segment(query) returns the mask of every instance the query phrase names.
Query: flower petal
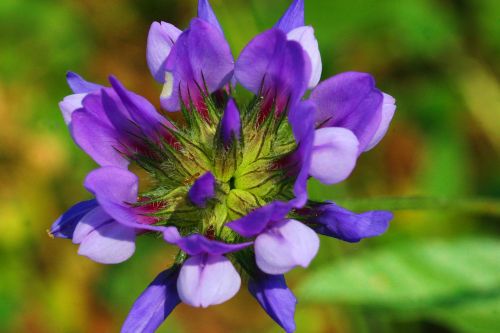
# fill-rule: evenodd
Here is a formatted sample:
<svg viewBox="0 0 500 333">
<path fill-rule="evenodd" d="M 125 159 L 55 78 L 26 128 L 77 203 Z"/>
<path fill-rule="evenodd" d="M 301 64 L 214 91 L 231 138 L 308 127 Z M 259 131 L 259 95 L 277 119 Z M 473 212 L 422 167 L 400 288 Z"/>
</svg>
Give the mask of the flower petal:
<svg viewBox="0 0 500 333">
<path fill-rule="evenodd" d="M 360 214 L 356 214 L 333 203 L 329 203 L 315 207 L 306 222 L 313 224 L 313 229 L 321 234 L 339 239 L 349 242 L 358 242 L 362 239 L 381 235 L 387 230 L 390 221 L 393 217 L 393 213 L 386 211 L 371 211 Z"/>
<path fill-rule="evenodd" d="M 206 21 L 214 26 L 222 33 L 223 31 L 217 18 L 208 0 L 199 0 L 198 5 L 198 18 L 202 19 Z"/>
<path fill-rule="evenodd" d="M 177 283 L 177 289 L 180 297 L 183 302 L 192 306 L 199 307 L 206 307 L 223 303 L 233 297 L 239 290 L 241 283 L 241 279 L 238 273 L 230 261 L 226 258 L 220 255 L 199 255 L 192 257 L 185 261 L 181 269 Z"/>
<path fill-rule="evenodd" d="M 82 243 L 79 248 L 78 254 L 85 256 L 96 262 L 104 264 L 115 264 L 123 262 L 130 258 L 135 251 L 135 240 L 136 234 L 134 229 L 124 226 L 116 222 L 113 223 L 105 224 L 88 235 Z"/>
<path fill-rule="evenodd" d="M 302 46 L 304 50 L 308 55 L 311 62 L 311 75 L 310 80 L 308 86 L 311 89 L 318 85 L 321 78 L 322 68 L 322 62 L 318 42 L 314 34 L 314 29 L 309 26 L 301 26 L 290 31 L 287 35 L 288 40 L 293 40 L 298 42 Z"/>
<path fill-rule="evenodd" d="M 375 82 L 372 76 L 365 73 L 347 72 L 335 76 L 323 82 L 311 93 L 310 100 L 315 103 L 317 107 L 316 120 L 318 126 L 323 127 L 342 127 L 350 130 L 357 136 L 359 143 L 359 153 L 363 152 L 372 140 L 381 122 L 382 114 L 382 107 L 383 95 L 375 86 Z"/>
<path fill-rule="evenodd" d="M 66 125 L 70 125 L 71 123 L 71 118 L 74 111 L 83 107 L 82 103 L 84 98 L 88 95 L 86 93 L 83 93 L 79 94 L 75 94 L 67 96 L 59 103 L 59 106 L 61 110 Z"/>
<path fill-rule="evenodd" d="M 93 200 L 83 201 L 74 205 L 66 212 L 55 221 L 51 227 L 49 232 L 52 236 L 60 238 L 67 238 L 65 239 L 73 238 L 74 231 L 77 225 L 84 216 L 92 210 L 98 206 L 98 205 L 95 199 Z"/>
<path fill-rule="evenodd" d="M 290 203 L 294 208 L 299 208 L 306 204 L 308 198 L 307 193 L 307 183 L 309 176 L 309 171 L 311 163 L 311 157 L 313 146 L 315 133 L 314 126 L 314 119 L 315 107 L 313 103 L 306 101 L 298 104 L 297 107 L 291 109 L 288 118 L 296 141 L 298 145 L 297 150 L 293 153 L 288 162 L 292 167 L 297 175 L 294 187 L 295 198 Z"/>
<path fill-rule="evenodd" d="M 165 22 L 154 22 L 150 28 L 147 41 L 147 60 L 148 66 L 155 80 L 161 83 L 165 83 L 165 67 L 164 69 L 165 62 L 169 55 L 174 44 L 177 40 L 182 31 L 173 25 Z"/>
<path fill-rule="evenodd" d="M 205 207 L 208 200 L 212 199 L 215 195 L 215 188 L 216 182 L 215 178 L 211 172 L 207 172 L 196 180 L 190 189 L 188 193 L 189 200 L 195 205 L 201 208 Z"/>
<path fill-rule="evenodd" d="M 320 129 L 315 131 L 314 145 L 311 160 L 311 166 L 309 171 L 310 175 L 324 183 L 331 185 L 345 180 L 352 172 L 356 164 L 359 148 L 359 143 L 355 135 L 348 129 L 336 127 L 329 127 Z"/>
<path fill-rule="evenodd" d="M 220 89 L 230 81 L 233 75 L 234 63 L 229 46 L 223 35 L 216 27 L 202 19 L 193 19 L 189 29 L 183 32 L 173 47 L 166 63 L 167 78 L 161 98 L 162 107 L 169 111 L 176 111 L 180 109 L 179 95 L 185 105 L 189 105 L 191 100 L 197 108 L 203 103 L 202 93 L 212 93 Z"/>
<path fill-rule="evenodd" d="M 233 140 L 239 140 L 241 133 L 241 123 L 240 114 L 236 104 L 233 99 L 230 99 L 227 105 L 221 121 L 221 138 L 224 146 L 229 146 Z"/>
<path fill-rule="evenodd" d="M 74 244 L 79 244 L 92 232 L 103 225 L 114 221 L 101 207 L 97 206 L 82 217 L 75 229 L 73 235 L 72 240 Z"/>
<path fill-rule="evenodd" d="M 297 266 L 307 267 L 312 260 L 316 255 L 319 248 L 319 238 L 313 230 L 297 220 L 284 220 L 271 227 L 265 232 L 259 235 L 255 241 L 255 253 L 257 266 L 266 273 L 276 275 L 285 273 Z"/>
<path fill-rule="evenodd" d="M 98 115 L 86 109 L 82 109 L 75 111 L 72 115 L 72 134 L 75 141 L 81 149 L 85 151 L 92 159 L 102 166 L 115 166 L 125 168 L 128 166 L 128 162 L 119 151 L 123 147 L 118 133 L 109 122 Z M 89 95 L 84 100 L 84 106 L 88 101 L 89 105 L 92 98 L 101 100 L 99 96 Z"/>
<path fill-rule="evenodd" d="M 198 234 L 194 234 L 186 237 L 181 237 L 179 233 L 174 230 L 173 226 L 163 232 L 164 238 L 167 242 L 178 246 L 182 250 L 191 256 L 195 256 L 203 254 L 218 255 L 239 251 L 251 245 L 252 242 L 234 244 L 230 244 L 208 239 L 202 235 Z"/>
<path fill-rule="evenodd" d="M 311 73 L 311 64 L 307 55 L 298 42 L 288 41 L 285 33 L 278 29 L 271 29 L 255 37 L 245 48 L 241 53 L 236 63 L 235 74 L 238 81 L 246 88 L 256 94 L 264 95 L 264 108 L 271 109 L 275 103 L 278 115 L 286 106 L 292 107 L 301 99 L 307 89 Z"/>
<path fill-rule="evenodd" d="M 89 82 L 84 79 L 79 75 L 73 72 L 67 72 L 66 76 L 67 82 L 70 87 L 75 94 L 88 93 L 94 92 L 102 88 L 103 88 L 103 86 L 93 83 Z"/>
<path fill-rule="evenodd" d="M 179 272 L 178 267 L 174 267 L 160 273 L 144 291 L 135 302 L 122 327 L 121 333 L 154 333 L 166 318 L 181 301 L 177 292 L 177 280 Z"/>
<path fill-rule="evenodd" d="M 372 139 L 368 145 L 365 149 L 366 152 L 371 149 L 377 145 L 385 135 L 391 122 L 396 110 L 395 99 L 391 96 L 384 93 L 383 94 L 384 97 L 382 107 L 382 118 L 380 123 L 375 134 Z"/>
<path fill-rule="evenodd" d="M 253 237 L 263 232 L 268 225 L 272 223 L 283 219 L 293 207 L 289 204 L 284 202 L 276 201 L 254 210 L 245 216 L 237 220 L 227 223 L 226 226 L 237 232 L 239 234 L 245 237 Z"/>
<path fill-rule="evenodd" d="M 294 0 L 285 13 L 276 24 L 276 27 L 286 32 L 287 33 L 294 29 L 305 25 L 304 12 L 304 0 Z"/>
<path fill-rule="evenodd" d="M 294 332 L 296 328 L 294 317 L 297 301 L 291 290 L 287 287 L 285 279 L 283 275 L 271 275 L 260 272 L 257 277 L 251 277 L 248 283 L 248 288 L 250 292 L 273 320 L 277 323 L 288 333 Z"/>
</svg>

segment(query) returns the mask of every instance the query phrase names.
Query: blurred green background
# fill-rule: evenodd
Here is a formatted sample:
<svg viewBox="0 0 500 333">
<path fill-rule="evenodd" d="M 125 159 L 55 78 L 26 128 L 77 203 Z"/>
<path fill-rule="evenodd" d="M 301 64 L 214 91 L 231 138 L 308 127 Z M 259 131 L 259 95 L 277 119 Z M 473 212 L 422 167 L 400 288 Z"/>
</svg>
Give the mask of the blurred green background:
<svg viewBox="0 0 500 333">
<path fill-rule="evenodd" d="M 309 270 L 294 270 L 287 279 L 299 298 L 297 316 L 298 332 L 314 333 L 419 332 L 500 333 L 500 223 L 497 204 L 467 203 L 470 198 L 500 199 L 500 0 L 306 0 L 306 21 L 315 27 L 324 63 L 323 79 L 348 69 L 374 73 L 379 87 L 397 98 L 398 110 L 388 135 L 376 149 L 362 156 L 352 177 L 341 185 L 330 187 L 310 183 L 312 198 L 336 200 L 352 208 L 399 208 L 388 234 L 353 245 L 323 237 L 321 251 Z M 63 76 L 68 69 L 76 71 L 93 81 L 103 83 L 112 72 L 128 86 L 158 104 L 159 88 L 150 76 L 145 63 L 145 44 L 150 22 L 163 19 L 184 28 L 196 11 L 196 0 L 0 0 L 0 332 L 117 332 L 135 298 L 159 272 L 172 262 L 172 250 L 158 240 L 140 239 L 135 257 L 118 266 L 100 266 L 76 254 L 77 248 L 67 241 L 50 239 L 45 231 L 58 216 L 76 202 L 90 197 L 81 186 L 84 175 L 96 166 L 73 144 L 56 104 L 69 92 Z M 180 333 L 199 332 L 281 332 L 243 288 L 237 296 L 226 304 L 203 310 L 180 305 L 161 328 L 160 332 Z M 288 0 L 211 0 L 236 56 L 253 35 L 272 26 L 288 5 Z M 385 197 L 427 197 L 433 200 L 378 200 Z"/>
</svg>

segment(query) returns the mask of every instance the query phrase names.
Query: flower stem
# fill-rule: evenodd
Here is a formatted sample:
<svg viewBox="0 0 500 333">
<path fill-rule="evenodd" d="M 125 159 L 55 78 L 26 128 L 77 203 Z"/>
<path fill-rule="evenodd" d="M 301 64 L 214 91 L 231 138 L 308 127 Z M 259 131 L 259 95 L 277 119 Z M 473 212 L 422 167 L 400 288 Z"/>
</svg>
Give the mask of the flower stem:
<svg viewBox="0 0 500 333">
<path fill-rule="evenodd" d="M 464 198 L 460 199 L 454 198 L 437 198 L 415 197 L 388 197 L 384 198 L 351 199 L 337 200 L 337 203 L 349 209 L 357 211 L 376 210 L 404 211 L 407 210 L 437 210 L 454 211 L 491 216 L 500 216 L 500 199 L 490 198 Z"/>
</svg>

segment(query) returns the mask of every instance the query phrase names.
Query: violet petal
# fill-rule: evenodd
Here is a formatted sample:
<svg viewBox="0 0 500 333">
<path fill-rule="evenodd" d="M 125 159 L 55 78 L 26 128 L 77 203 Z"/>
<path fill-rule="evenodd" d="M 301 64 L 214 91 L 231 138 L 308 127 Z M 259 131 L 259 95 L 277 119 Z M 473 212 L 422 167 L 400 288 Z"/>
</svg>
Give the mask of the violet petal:
<svg viewBox="0 0 500 333">
<path fill-rule="evenodd" d="M 257 266 L 264 272 L 270 274 L 283 274 L 298 266 L 307 267 L 317 253 L 319 248 L 319 238 L 313 230 L 297 220 L 283 220 L 268 229 L 257 237 L 255 241 L 255 254 Z"/>
<path fill-rule="evenodd" d="M 181 300 L 185 303 L 195 307 L 206 307 L 223 303 L 233 297 L 239 290 L 241 283 L 241 279 L 238 273 L 230 261 L 222 255 L 199 255 L 192 257 L 185 261 L 181 269 L 177 283 L 177 289 Z"/>
<path fill-rule="evenodd" d="M 154 333 L 160 326 L 177 305 L 181 302 L 177 290 L 177 280 L 179 272 L 179 267 L 174 267 L 160 273 L 153 281 L 143 292 L 135 302 L 132 307 L 121 329 L 121 333 Z"/>
<path fill-rule="evenodd" d="M 153 22 L 150 28 L 147 41 L 147 60 L 148 66 L 155 80 L 161 83 L 165 83 L 165 70 L 164 66 L 174 44 L 178 38 L 182 31 L 173 25 L 165 22 Z"/>
<path fill-rule="evenodd" d="M 203 175 L 197 179 L 191 187 L 188 193 L 188 197 L 193 204 L 201 208 L 205 207 L 208 200 L 212 199 L 215 195 L 215 190 L 216 182 L 215 178 L 211 172 L 208 172 Z"/>
<path fill-rule="evenodd" d="M 259 271 L 258 276 L 250 278 L 248 284 L 248 288 L 250 292 L 256 299 L 262 307 L 274 321 L 280 325 L 287 333 L 291 333 L 295 331 L 296 327 L 294 317 L 297 301 L 291 290 L 287 287 L 285 279 L 283 275 L 270 275 Z"/>
<path fill-rule="evenodd" d="M 276 27 L 286 32 L 287 33 L 294 29 L 305 25 L 304 10 L 304 0 L 294 0 L 287 10 L 277 23 Z"/>
<path fill-rule="evenodd" d="M 83 201 L 74 205 L 54 222 L 49 231 L 54 237 L 70 239 L 73 238 L 74 231 L 76 226 L 85 215 L 92 210 L 98 206 L 97 202 L 94 198 L 93 200 Z"/>
</svg>

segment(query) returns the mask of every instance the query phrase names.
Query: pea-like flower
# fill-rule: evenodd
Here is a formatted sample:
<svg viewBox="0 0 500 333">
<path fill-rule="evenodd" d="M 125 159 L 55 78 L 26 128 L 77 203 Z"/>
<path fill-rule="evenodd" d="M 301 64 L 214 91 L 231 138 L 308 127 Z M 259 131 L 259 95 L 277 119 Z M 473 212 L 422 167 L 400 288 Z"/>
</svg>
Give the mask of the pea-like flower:
<svg viewBox="0 0 500 333">
<path fill-rule="evenodd" d="M 358 214 L 346 210 L 331 202 L 319 203 L 307 200 L 307 180 L 313 177 L 326 184 L 340 183 L 350 175 L 360 155 L 374 147 L 383 137 L 395 112 L 395 99 L 376 88 L 374 80 L 369 74 L 352 72 L 340 74 L 320 83 L 322 64 L 314 29 L 304 24 L 304 0 L 295 0 L 275 27 L 256 36 L 243 50 L 235 62 L 220 25 L 208 1 L 199 0 L 198 15 L 184 32 L 165 21 L 152 23 L 147 42 L 147 62 L 153 78 L 162 85 L 160 104 L 167 113 L 160 113 L 144 98 L 128 90 L 115 77 L 110 77 L 108 85 L 93 84 L 74 73 L 67 74 L 68 83 L 74 94 L 63 99 L 60 107 L 73 139 L 100 167 L 87 176 L 84 186 L 95 198 L 75 205 L 55 222 L 50 231 L 53 236 L 70 239 L 79 246 L 79 253 L 105 265 L 126 261 L 135 252 L 135 239 L 143 234 L 157 233 L 163 241 L 179 248 L 173 266 L 158 275 L 134 304 L 121 332 L 154 332 L 180 301 L 195 307 L 207 307 L 225 302 L 238 292 L 244 274 L 250 292 L 269 315 L 287 332 L 295 331 L 294 315 L 296 299 L 286 284 L 283 274 L 298 266 L 307 267 L 318 253 L 320 234 L 351 242 L 379 235 L 387 229 L 392 213 L 377 211 Z M 128 169 L 130 165 L 144 169 L 152 186 L 139 192 L 139 178 Z M 244 88 L 255 95 L 250 101 L 239 101 L 237 91 Z M 182 112 L 183 121 L 169 120 L 169 112 Z"/>
</svg>

